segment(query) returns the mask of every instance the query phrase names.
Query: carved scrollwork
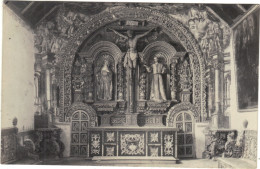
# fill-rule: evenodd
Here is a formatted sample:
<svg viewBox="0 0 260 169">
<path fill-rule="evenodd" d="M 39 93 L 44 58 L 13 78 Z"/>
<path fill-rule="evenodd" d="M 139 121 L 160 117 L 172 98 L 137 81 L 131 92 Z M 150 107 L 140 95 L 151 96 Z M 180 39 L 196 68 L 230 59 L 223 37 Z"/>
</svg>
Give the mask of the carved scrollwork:
<svg viewBox="0 0 260 169">
<path fill-rule="evenodd" d="M 190 91 L 190 90 L 192 87 L 192 76 L 190 68 L 190 66 L 187 60 L 183 60 L 185 61 L 183 62 L 181 67 L 179 71 L 180 79 L 180 84 L 182 91 Z"/>
<path fill-rule="evenodd" d="M 199 122 L 200 114 L 199 115 L 198 111 L 194 105 L 188 102 L 184 102 L 180 103 L 172 107 L 168 112 L 167 118 L 166 121 L 166 126 L 171 127 L 173 127 L 173 124 L 176 114 L 181 111 L 191 111 L 193 115 L 197 122 L 198 120 Z"/>
<path fill-rule="evenodd" d="M 192 57 L 191 63 L 193 68 L 193 102 L 198 110 L 198 111 L 202 112 L 206 112 L 206 104 L 205 102 L 206 96 L 204 92 L 205 90 L 205 82 L 204 78 L 205 68 L 205 62 L 201 51 L 199 46 L 196 41 L 196 40 L 186 27 L 181 23 L 175 19 L 158 11 L 146 8 L 140 7 L 136 8 L 128 7 L 115 7 L 108 10 L 104 11 L 99 14 L 92 17 L 79 27 L 72 37 L 69 38 L 69 42 L 62 50 L 58 55 L 62 59 L 60 63 L 60 69 L 61 85 L 61 96 L 63 100 L 61 102 L 61 121 L 64 113 L 68 107 L 71 103 L 71 93 L 70 89 L 71 85 L 71 67 L 74 55 L 78 48 L 78 44 L 82 44 L 83 40 L 90 36 L 91 33 L 101 27 L 116 20 L 128 18 L 145 20 L 162 26 L 168 34 L 174 35 L 181 43 L 188 52 L 193 54 L 189 57 Z"/>
<path fill-rule="evenodd" d="M 68 121 L 72 120 L 70 118 L 74 112 L 78 110 L 82 110 L 86 112 L 88 115 L 90 119 L 89 119 L 91 123 L 90 122 L 89 127 L 95 127 L 96 123 L 95 125 L 96 117 L 96 111 L 90 106 L 84 103 L 83 103 L 77 102 L 79 103 L 73 103 L 68 109 L 66 113 L 65 113 L 68 118 L 69 116 L 69 120 Z"/>
</svg>

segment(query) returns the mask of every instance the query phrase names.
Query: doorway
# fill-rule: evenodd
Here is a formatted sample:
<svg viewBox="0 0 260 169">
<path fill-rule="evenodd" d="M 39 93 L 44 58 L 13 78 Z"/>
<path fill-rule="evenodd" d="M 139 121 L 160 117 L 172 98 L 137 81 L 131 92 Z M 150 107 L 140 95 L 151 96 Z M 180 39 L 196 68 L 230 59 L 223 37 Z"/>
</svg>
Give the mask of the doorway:
<svg viewBox="0 0 260 169">
<path fill-rule="evenodd" d="M 71 150 L 70 152 L 71 156 L 82 156 L 87 157 L 88 155 L 88 133 L 89 117 L 87 113 L 85 111 L 81 110 L 77 110 L 72 114 L 71 127 Z"/>
<path fill-rule="evenodd" d="M 181 158 L 195 157 L 194 146 L 194 121 L 192 114 L 188 111 L 181 111 L 174 117 L 176 117 L 174 121 L 175 127 L 179 129 L 179 131 L 177 135 L 178 145 L 178 157 Z"/>
</svg>

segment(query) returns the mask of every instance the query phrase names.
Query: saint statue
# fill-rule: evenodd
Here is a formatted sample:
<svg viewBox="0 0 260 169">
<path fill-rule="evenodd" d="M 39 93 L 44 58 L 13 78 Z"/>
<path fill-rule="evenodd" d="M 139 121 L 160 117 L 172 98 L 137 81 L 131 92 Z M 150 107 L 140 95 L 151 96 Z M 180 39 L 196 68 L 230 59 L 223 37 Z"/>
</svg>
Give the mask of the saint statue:
<svg viewBox="0 0 260 169">
<path fill-rule="evenodd" d="M 166 69 L 163 64 L 162 64 L 158 62 L 158 58 L 156 55 L 154 58 L 154 64 L 151 65 L 151 67 L 144 65 L 146 69 L 148 72 L 152 72 L 153 76 L 152 77 L 151 89 L 150 96 L 150 100 L 158 102 L 163 102 L 167 100 L 166 98 L 165 91 L 163 84 L 162 74 L 166 72 Z"/>
<path fill-rule="evenodd" d="M 135 68 L 136 66 L 136 65 L 138 54 L 136 49 L 137 41 L 141 38 L 147 35 L 153 30 L 156 28 L 154 28 L 142 34 L 134 36 L 132 30 L 127 30 L 127 36 L 124 35 L 110 28 L 107 29 L 114 31 L 113 32 L 118 35 L 124 39 L 126 39 L 128 43 L 128 50 L 125 57 L 124 62 L 124 67 Z"/>
<path fill-rule="evenodd" d="M 97 75 L 97 96 L 99 100 L 107 100 L 107 101 L 112 99 L 112 72 L 109 68 L 109 63 L 106 59 L 104 63 L 104 64 L 100 71 Z"/>
</svg>

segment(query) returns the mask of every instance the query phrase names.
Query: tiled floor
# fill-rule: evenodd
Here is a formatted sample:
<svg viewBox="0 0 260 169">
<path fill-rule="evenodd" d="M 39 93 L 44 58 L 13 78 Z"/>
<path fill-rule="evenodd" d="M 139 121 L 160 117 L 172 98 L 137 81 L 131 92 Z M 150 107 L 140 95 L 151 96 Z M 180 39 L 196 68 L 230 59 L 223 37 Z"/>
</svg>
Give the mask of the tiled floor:
<svg viewBox="0 0 260 169">
<path fill-rule="evenodd" d="M 216 161 L 205 159 L 184 159 L 179 161 L 178 164 L 172 164 L 168 162 L 166 163 L 161 163 L 155 164 L 157 163 L 152 163 L 142 164 L 138 163 L 138 160 L 134 161 L 131 161 L 131 163 L 127 162 L 127 160 L 124 161 L 119 163 L 115 163 L 110 161 L 108 162 L 101 162 L 89 160 L 82 158 L 65 158 L 61 159 L 57 159 L 55 160 L 53 159 L 42 161 L 35 164 L 50 165 L 68 165 L 95 166 L 115 166 L 142 167 L 162 167 L 181 168 L 218 168 L 217 161 Z M 28 161 L 24 161 L 16 162 L 16 164 L 33 164 L 33 161 L 27 160 Z"/>
</svg>

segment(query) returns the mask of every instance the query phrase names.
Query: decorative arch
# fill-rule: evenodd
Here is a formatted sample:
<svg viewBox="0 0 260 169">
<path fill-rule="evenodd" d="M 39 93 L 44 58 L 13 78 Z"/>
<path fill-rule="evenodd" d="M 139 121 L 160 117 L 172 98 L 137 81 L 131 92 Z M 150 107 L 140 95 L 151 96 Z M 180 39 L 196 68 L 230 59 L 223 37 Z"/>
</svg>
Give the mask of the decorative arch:
<svg viewBox="0 0 260 169">
<path fill-rule="evenodd" d="M 116 21 L 125 19 L 142 20 L 147 20 L 147 21 L 158 25 L 162 27 L 164 31 L 175 36 L 186 50 L 189 54 L 190 60 L 192 61 L 193 73 L 193 102 L 197 110 L 202 114 L 206 112 L 206 104 L 205 81 L 205 63 L 203 55 L 198 43 L 191 32 L 180 22 L 174 18 L 158 11 L 142 7 L 113 7 L 107 9 L 99 14 L 92 16 L 87 22 L 83 24 L 78 28 L 76 33 L 68 40 L 68 44 L 57 54 L 61 60 L 59 64 L 60 74 L 60 121 L 64 121 L 66 113 L 68 109 L 71 104 L 71 75 L 72 63 L 79 46 L 78 44 L 82 44 L 84 40 L 90 36 L 93 32 L 102 27 L 108 24 Z"/>
<path fill-rule="evenodd" d="M 108 41 L 101 41 L 96 43 L 89 49 L 89 50 L 85 56 L 87 57 L 85 58 L 91 58 L 92 60 L 96 60 L 95 59 L 100 53 L 105 51 L 106 52 L 110 53 L 113 58 L 114 56 L 115 64 L 116 66 L 118 62 L 122 60 L 123 54 L 116 44 L 113 43 Z"/>
<path fill-rule="evenodd" d="M 170 127 L 174 127 L 172 126 L 175 118 L 178 113 L 182 111 L 188 111 L 192 112 L 192 114 L 194 118 L 198 122 L 200 119 L 200 114 L 198 112 L 196 107 L 192 104 L 188 102 L 185 102 L 178 104 L 174 106 L 169 110 L 166 121 L 166 126 Z"/>
<path fill-rule="evenodd" d="M 159 51 L 163 53 L 166 58 L 166 62 L 168 66 L 172 61 L 171 59 L 175 56 L 177 52 L 173 46 L 166 42 L 162 41 L 157 41 L 155 42 L 154 42 L 146 46 L 144 50 L 142 52 L 142 56 L 144 60 L 145 63 L 147 63 L 149 62 L 149 58 L 150 58 L 153 52 Z"/>
<path fill-rule="evenodd" d="M 90 123 L 90 126 L 93 127 L 95 126 L 96 116 L 97 118 L 96 113 L 96 112 L 90 105 L 83 103 L 79 102 L 75 102 L 77 103 L 74 103 L 69 107 L 67 112 L 67 116 L 70 117 L 71 117 L 74 112 L 78 110 L 82 110 L 86 112 L 88 115 Z M 69 118 L 68 121 L 71 121 L 71 119 Z"/>
</svg>

